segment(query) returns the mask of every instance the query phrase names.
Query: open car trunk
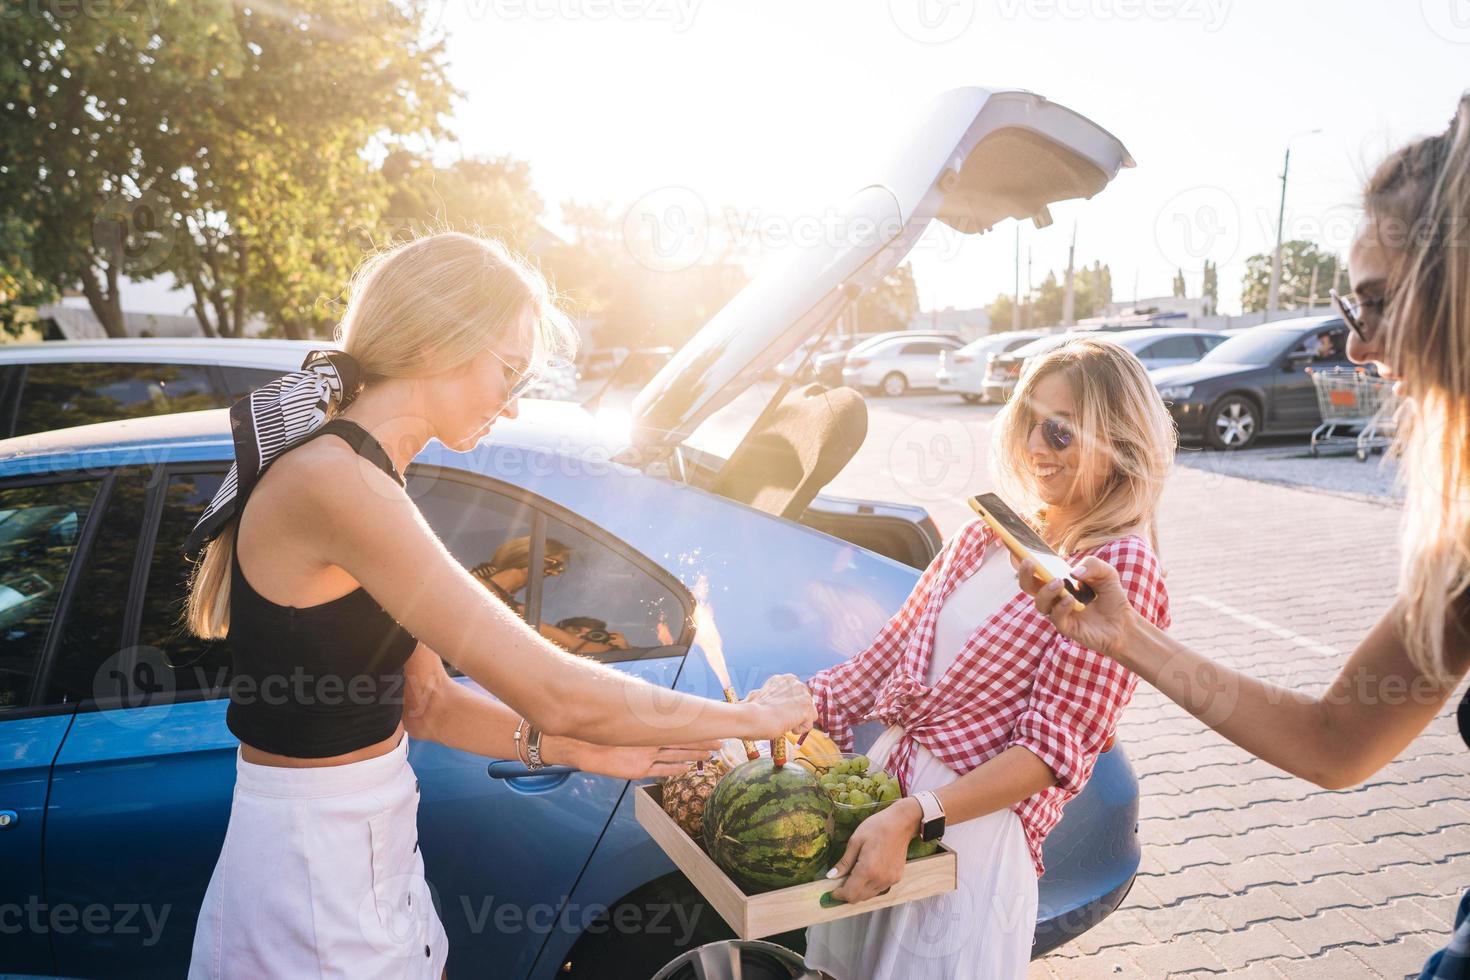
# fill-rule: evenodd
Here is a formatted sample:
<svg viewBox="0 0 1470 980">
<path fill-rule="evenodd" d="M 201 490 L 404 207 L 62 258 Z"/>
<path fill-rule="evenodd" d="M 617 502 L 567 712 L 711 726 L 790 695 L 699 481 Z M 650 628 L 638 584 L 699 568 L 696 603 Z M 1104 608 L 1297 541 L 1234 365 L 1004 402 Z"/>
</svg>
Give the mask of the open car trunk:
<svg viewBox="0 0 1470 980">
<path fill-rule="evenodd" d="M 1131 159 L 1120 141 L 1084 117 L 1031 92 L 961 88 L 942 93 L 919 114 L 912 133 L 893 142 L 898 152 L 866 183 L 828 213 L 838 232 L 817 243 L 796 246 L 736 296 L 640 391 L 632 406 L 633 440 L 630 462 L 648 464 L 676 452 L 690 433 L 804 342 L 830 328 L 842 311 L 897 266 L 934 219 L 968 235 L 984 232 L 1006 218 L 1031 218 L 1042 225 L 1050 222 L 1049 203 L 1096 195 Z M 795 387 L 782 384 L 728 461 L 709 479 L 709 489 L 772 514 L 804 522 L 915 565 L 929 538 L 892 526 L 894 515 L 819 507 L 809 514 L 820 491 L 858 453 L 867 429 L 866 402 L 848 388 Z"/>
</svg>

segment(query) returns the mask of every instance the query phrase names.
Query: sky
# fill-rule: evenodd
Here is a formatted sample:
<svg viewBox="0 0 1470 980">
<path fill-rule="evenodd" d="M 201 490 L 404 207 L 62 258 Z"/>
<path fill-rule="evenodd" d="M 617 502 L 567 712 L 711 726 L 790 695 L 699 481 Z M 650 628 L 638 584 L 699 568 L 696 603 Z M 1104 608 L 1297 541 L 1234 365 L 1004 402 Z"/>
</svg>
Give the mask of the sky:
<svg viewBox="0 0 1470 980">
<path fill-rule="evenodd" d="M 1051 227 L 1020 226 L 1023 291 L 1028 255 L 1034 282 L 1063 267 L 1075 222 L 1078 264 L 1109 263 L 1117 300 L 1168 294 L 1181 267 L 1191 295 L 1198 294 L 1204 258 L 1220 266 L 1220 311 L 1238 312 L 1245 259 L 1274 245 L 1283 153 L 1291 145 L 1285 233 L 1343 253 L 1355 227 L 1360 184 L 1388 150 L 1412 138 L 1442 131 L 1470 80 L 1470 0 L 620 0 L 437 0 L 429 15 L 447 36 L 451 78 L 463 94 L 451 121 L 464 155 L 511 156 L 528 161 L 553 228 L 565 199 L 605 204 L 613 214 L 676 194 L 745 244 L 769 244 L 772 234 L 802 234 L 803 223 L 866 183 L 865 170 L 892 154 L 913 112 L 936 93 L 959 86 L 1028 89 L 1079 112 L 1120 138 L 1136 162 L 1093 200 L 1053 205 Z M 983 306 L 1015 285 L 1016 223 L 1007 221 L 981 237 L 934 231 L 911 254 L 922 309 Z"/>
</svg>

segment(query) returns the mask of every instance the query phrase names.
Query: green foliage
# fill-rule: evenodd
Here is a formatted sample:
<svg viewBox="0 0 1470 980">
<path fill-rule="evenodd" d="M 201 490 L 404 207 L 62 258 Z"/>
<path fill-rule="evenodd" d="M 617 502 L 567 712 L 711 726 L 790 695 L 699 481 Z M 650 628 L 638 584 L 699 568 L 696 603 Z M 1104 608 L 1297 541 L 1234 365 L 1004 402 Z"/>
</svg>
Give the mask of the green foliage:
<svg viewBox="0 0 1470 980">
<path fill-rule="evenodd" d="M 866 333 L 884 332 L 904 329 L 919 312 L 918 292 L 909 263 L 903 263 L 878 282 L 858 299 L 856 316 L 859 331 Z"/>
<path fill-rule="evenodd" d="M 206 332 L 235 336 L 252 311 L 263 312 L 288 332 L 296 319 L 309 326 L 322 321 L 313 304 L 324 292 L 339 289 L 368 239 L 379 234 L 386 187 L 369 157 L 382 142 L 437 136 L 452 94 L 445 77 L 442 40 L 423 37 L 428 0 L 299 0 L 291 4 L 246 5 L 215 0 L 183 4 L 35 5 L 0 22 L 0 77 L 11 96 L 0 108 L 0 144 L 8 147 L 0 182 L 5 217 L 32 231 L 28 243 L 33 275 L 59 289 L 80 285 L 109 334 L 121 333 L 118 281 L 171 272 L 194 293 L 196 314 Z"/>
<path fill-rule="evenodd" d="M 1173 296 L 1182 298 L 1187 296 L 1187 286 L 1182 269 L 1178 270 L 1173 282 Z"/>
<path fill-rule="evenodd" d="M 1217 309 L 1219 292 L 1218 273 L 1218 265 L 1207 259 L 1204 264 L 1201 294 L 1207 301 L 1204 310 L 1204 315 L 1209 316 L 1215 315 Z"/>
<path fill-rule="evenodd" d="M 1323 251 L 1314 243 L 1302 239 L 1283 243 L 1281 278 L 1277 303 L 1281 309 L 1305 308 L 1311 296 L 1313 268 L 1317 270 L 1317 299 L 1319 303 L 1324 300 L 1337 275 L 1340 259 L 1337 255 Z M 1242 286 L 1242 308 L 1244 312 L 1264 311 L 1267 307 L 1272 261 L 1270 252 L 1249 256 Z"/>
<path fill-rule="evenodd" d="M 1074 277 L 1074 315 L 1078 320 L 1098 315 L 1112 299 L 1111 271 L 1107 265 L 1095 261 L 1094 266 L 1077 268 Z M 1021 329 L 1055 326 L 1061 323 L 1065 288 L 1056 273 L 1049 272 L 1030 298 L 1023 297 L 1020 322 Z M 993 333 L 1011 329 L 1014 301 L 1010 294 L 1001 294 L 988 307 Z"/>
</svg>

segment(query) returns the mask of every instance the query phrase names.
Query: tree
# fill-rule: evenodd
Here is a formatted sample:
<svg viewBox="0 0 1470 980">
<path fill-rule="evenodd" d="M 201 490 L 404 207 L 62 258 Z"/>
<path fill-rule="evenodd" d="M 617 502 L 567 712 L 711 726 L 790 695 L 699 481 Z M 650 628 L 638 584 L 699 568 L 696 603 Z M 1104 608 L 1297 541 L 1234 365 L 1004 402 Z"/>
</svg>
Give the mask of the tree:
<svg viewBox="0 0 1470 980">
<path fill-rule="evenodd" d="M 366 237 L 376 234 L 384 200 L 383 181 L 366 156 L 375 143 L 437 135 L 451 95 L 444 73 L 442 41 L 421 40 L 426 0 L 385 0 L 366 21 L 356 0 L 303 0 L 287 5 L 201 0 L 197 3 L 105 6 L 73 17 L 63 5 L 37 5 L 0 23 L 0 74 L 13 96 L 0 107 L 0 143 L 8 148 L 0 182 L 6 216 L 35 231 L 29 245 L 36 275 L 60 289 L 79 284 L 109 336 L 123 334 L 118 281 L 170 272 L 194 294 L 194 310 L 206 334 L 237 335 L 251 311 L 266 311 L 284 326 L 287 312 L 311 301 L 327 281 L 339 288 Z"/>
<path fill-rule="evenodd" d="M 919 312 L 918 292 L 909 263 L 903 263 L 885 276 L 858 299 L 856 317 L 859 331 L 866 333 L 884 332 L 905 329 Z"/>
<path fill-rule="evenodd" d="M 1074 312 L 1078 319 L 1098 316 L 1112 299 L 1111 273 L 1108 266 L 1096 261 L 1091 267 L 1084 266 L 1076 271 L 1074 279 Z M 1031 297 L 1023 298 L 1020 321 L 1023 328 L 1060 325 L 1065 288 L 1055 272 L 1049 271 Z M 1010 294 L 1001 294 L 987 308 L 994 332 L 1010 329 L 1014 300 Z"/>
<path fill-rule="evenodd" d="M 1201 293 L 1205 301 L 1203 313 L 1207 316 L 1215 315 L 1218 303 L 1218 266 L 1206 258 L 1204 263 Z"/>
<path fill-rule="evenodd" d="M 1187 287 L 1182 269 L 1179 269 L 1173 282 L 1173 296 L 1182 298 L 1187 296 Z"/>
<path fill-rule="evenodd" d="M 1325 293 L 1326 285 L 1333 282 L 1338 271 L 1340 260 L 1338 256 L 1323 251 L 1314 243 L 1303 240 L 1293 240 L 1283 244 L 1279 304 L 1282 310 L 1305 307 L 1310 296 L 1314 268 L 1317 272 L 1318 292 Z M 1272 253 L 1263 253 L 1248 257 L 1242 287 L 1242 308 L 1246 313 L 1266 310 L 1271 273 Z"/>
<path fill-rule="evenodd" d="M 533 246 L 544 204 L 534 188 L 528 163 L 508 157 L 462 159 L 446 167 L 436 167 L 426 155 L 400 149 L 389 155 L 382 169 L 389 193 L 385 218 L 395 238 L 407 238 L 430 231 L 455 230 L 494 236 L 523 251 Z"/>
</svg>

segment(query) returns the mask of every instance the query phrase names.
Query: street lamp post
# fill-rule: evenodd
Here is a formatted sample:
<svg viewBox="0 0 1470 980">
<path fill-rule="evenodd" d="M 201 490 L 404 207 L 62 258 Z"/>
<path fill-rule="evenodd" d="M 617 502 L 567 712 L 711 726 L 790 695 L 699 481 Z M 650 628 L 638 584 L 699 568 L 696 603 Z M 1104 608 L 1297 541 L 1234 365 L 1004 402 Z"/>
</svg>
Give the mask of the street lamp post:
<svg viewBox="0 0 1470 980">
<path fill-rule="evenodd" d="M 1301 136 L 1313 135 L 1322 132 L 1320 128 L 1295 134 L 1287 141 L 1281 177 L 1281 190 L 1275 248 L 1273 255 L 1267 302 L 1267 320 L 1279 310 L 1279 292 L 1281 276 L 1283 237 L 1284 213 L 1291 147 L 1292 141 Z"/>
</svg>

